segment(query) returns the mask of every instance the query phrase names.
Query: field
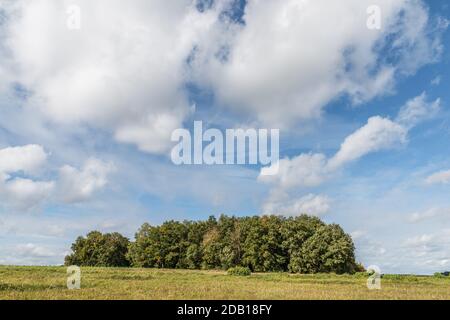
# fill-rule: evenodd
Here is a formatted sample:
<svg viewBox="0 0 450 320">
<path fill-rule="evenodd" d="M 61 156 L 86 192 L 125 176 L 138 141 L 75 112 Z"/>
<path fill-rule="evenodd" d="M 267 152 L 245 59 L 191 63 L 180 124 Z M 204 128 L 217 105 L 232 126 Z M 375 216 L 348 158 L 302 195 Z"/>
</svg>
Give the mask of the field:
<svg viewBox="0 0 450 320">
<path fill-rule="evenodd" d="M 248 277 L 231 276 L 221 271 L 198 271 L 118 268 L 82 268 L 81 290 L 68 290 L 66 286 L 66 268 L 62 267 L 0 267 L 0 299 L 195 299 L 342 299 L 450 299 L 450 278 L 387 275 L 382 278 L 382 289 L 373 291 L 367 289 L 365 276 L 336 275 L 293 275 L 282 273 L 254 274 Z"/>
</svg>

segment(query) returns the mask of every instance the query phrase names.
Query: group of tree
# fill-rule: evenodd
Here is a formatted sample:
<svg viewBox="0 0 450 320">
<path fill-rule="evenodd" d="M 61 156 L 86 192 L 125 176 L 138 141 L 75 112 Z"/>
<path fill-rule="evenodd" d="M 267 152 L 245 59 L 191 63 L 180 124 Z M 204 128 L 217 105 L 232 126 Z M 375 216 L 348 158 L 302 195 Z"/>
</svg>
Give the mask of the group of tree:
<svg viewBox="0 0 450 320">
<path fill-rule="evenodd" d="M 157 226 L 145 223 L 135 235 L 135 241 L 131 242 L 117 233 L 105 234 L 95 231 L 88 234 L 86 238 L 80 236 L 72 246 L 73 253 L 66 257 L 66 265 L 93 266 L 128 266 L 150 268 L 217 269 L 226 269 L 237 266 L 247 267 L 255 272 L 288 271 L 294 273 L 352 273 L 364 270 L 355 260 L 353 239 L 337 224 L 326 224 L 318 218 L 305 215 L 297 217 L 264 216 L 244 217 L 231 217 L 223 215 L 218 219 L 211 217 L 205 221 L 169 221 Z"/>
</svg>

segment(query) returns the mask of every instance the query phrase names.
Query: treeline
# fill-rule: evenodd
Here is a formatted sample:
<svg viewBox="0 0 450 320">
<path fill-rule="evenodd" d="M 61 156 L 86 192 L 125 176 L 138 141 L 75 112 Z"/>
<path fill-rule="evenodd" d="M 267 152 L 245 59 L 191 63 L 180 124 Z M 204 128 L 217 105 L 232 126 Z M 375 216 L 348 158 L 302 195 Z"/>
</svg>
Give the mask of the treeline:
<svg viewBox="0 0 450 320">
<path fill-rule="evenodd" d="M 304 215 L 298 217 L 260 216 L 238 218 L 223 215 L 218 219 L 211 217 L 205 221 L 168 221 L 159 226 L 143 225 L 135 235 L 135 241 L 131 242 L 117 233 L 105 234 L 95 231 L 90 233 L 86 237 L 79 237 L 72 246 L 73 253 L 65 258 L 66 265 L 95 266 L 110 266 L 117 267 L 128 266 L 150 268 L 217 269 L 226 269 L 237 266 L 249 267 L 253 272 L 287 271 L 295 273 L 352 273 L 365 270 L 355 260 L 353 240 L 339 225 L 333 224 L 328 225 L 317 218 Z"/>
</svg>

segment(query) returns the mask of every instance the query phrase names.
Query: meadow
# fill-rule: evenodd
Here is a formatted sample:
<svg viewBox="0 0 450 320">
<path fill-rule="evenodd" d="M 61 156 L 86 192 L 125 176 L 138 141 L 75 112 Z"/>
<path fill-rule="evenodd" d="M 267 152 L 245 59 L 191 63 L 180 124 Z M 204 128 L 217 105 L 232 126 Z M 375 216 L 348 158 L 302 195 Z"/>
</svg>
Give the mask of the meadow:
<svg viewBox="0 0 450 320">
<path fill-rule="evenodd" d="M 127 268 L 100 268 L 82 267 L 81 290 L 68 290 L 66 284 L 66 267 L 22 267 L 0 266 L 0 300 L 9 299 L 126 299 L 230 299 L 272 299 L 276 300 L 321 299 L 364 299 L 450 299 L 450 278 L 414 276 L 384 275 L 381 290 L 368 290 L 365 275 L 338 275 L 330 274 L 302 275 L 283 273 L 256 273 L 247 277 L 227 275 L 224 271 L 203 271 Z"/>
</svg>

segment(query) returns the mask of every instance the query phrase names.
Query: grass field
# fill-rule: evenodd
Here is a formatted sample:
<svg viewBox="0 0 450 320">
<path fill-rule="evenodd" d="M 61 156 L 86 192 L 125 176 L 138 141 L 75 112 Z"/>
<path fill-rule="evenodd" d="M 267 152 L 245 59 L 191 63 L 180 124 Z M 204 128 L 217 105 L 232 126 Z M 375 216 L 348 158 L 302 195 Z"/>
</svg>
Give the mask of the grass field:
<svg viewBox="0 0 450 320">
<path fill-rule="evenodd" d="M 246 277 L 230 276 L 220 271 L 200 271 L 116 268 L 82 268 L 82 284 L 80 290 L 68 290 L 66 286 L 66 268 L 62 267 L 0 267 L 0 299 L 195 299 L 338 299 L 450 299 L 450 278 L 421 277 L 413 276 L 383 276 L 381 290 L 371 291 L 366 288 L 366 277 L 345 275 L 293 275 L 281 273 L 256 274 Z"/>
</svg>

